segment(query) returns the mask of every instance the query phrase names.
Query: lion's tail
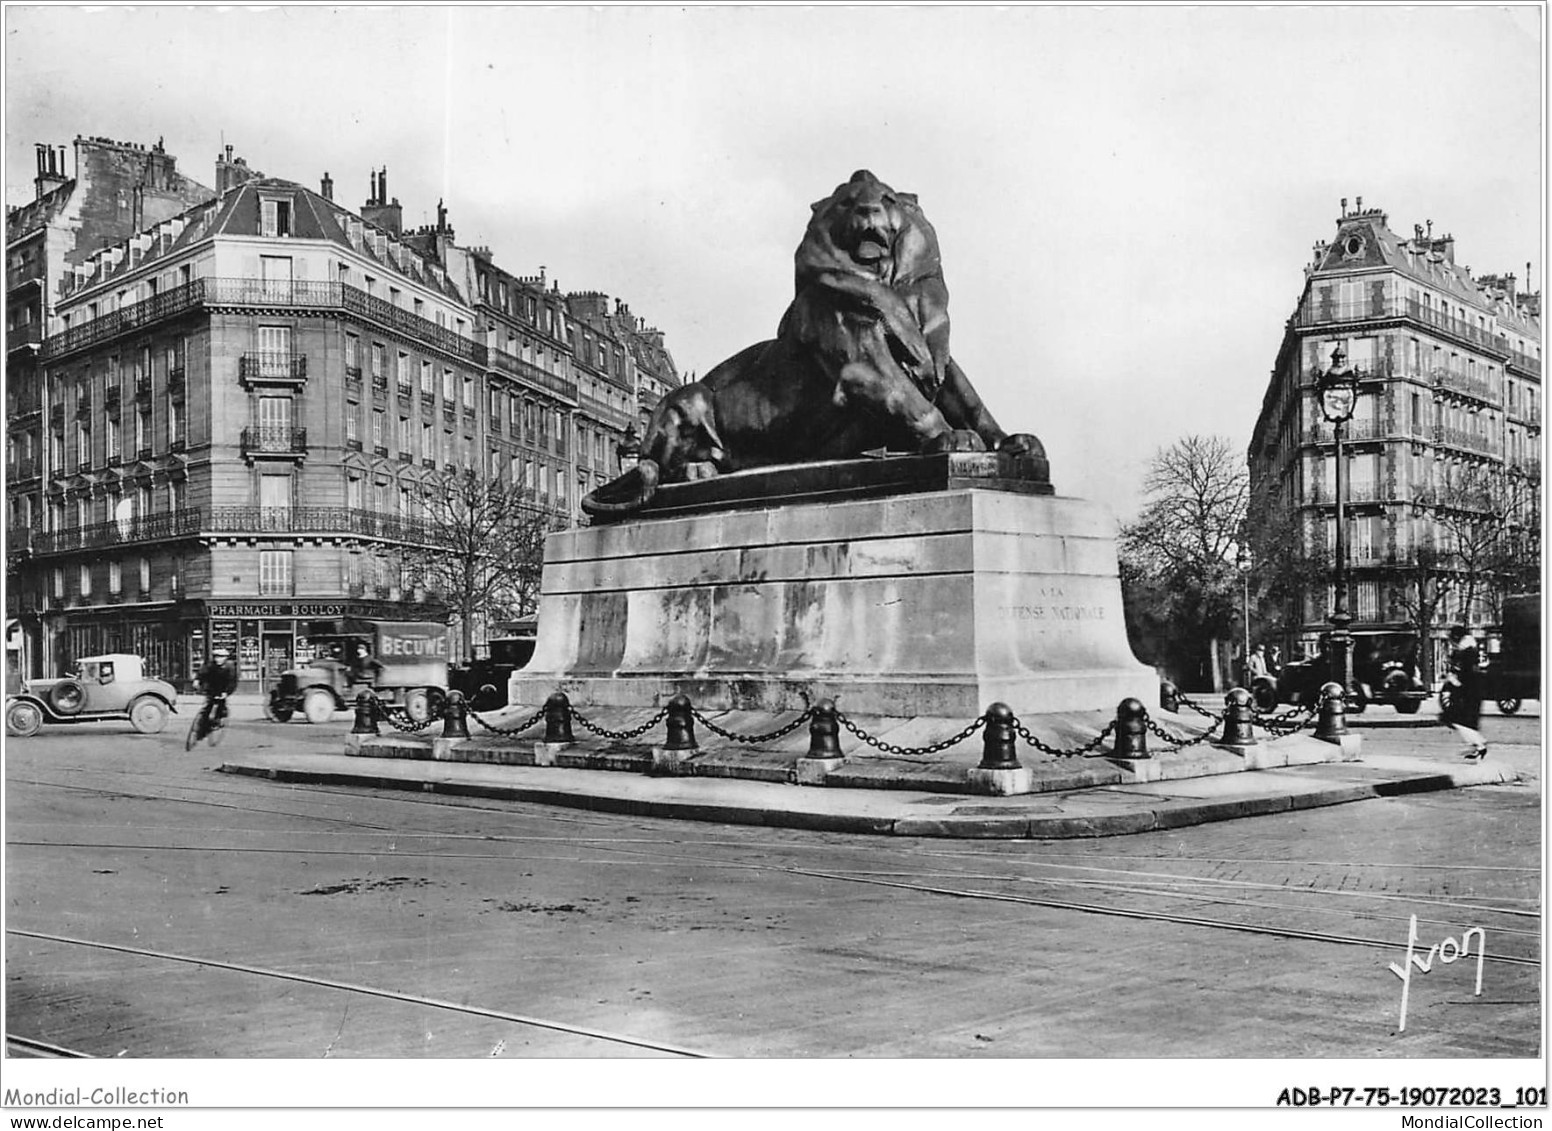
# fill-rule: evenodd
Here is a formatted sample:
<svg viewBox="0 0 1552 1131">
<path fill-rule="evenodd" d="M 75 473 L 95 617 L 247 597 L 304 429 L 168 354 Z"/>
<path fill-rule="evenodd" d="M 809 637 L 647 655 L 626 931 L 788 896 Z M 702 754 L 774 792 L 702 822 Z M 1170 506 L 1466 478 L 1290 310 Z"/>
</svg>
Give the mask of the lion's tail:
<svg viewBox="0 0 1552 1131">
<path fill-rule="evenodd" d="M 593 517 L 610 520 L 626 517 L 644 507 L 655 495 L 661 475 L 658 463 L 643 457 L 635 466 L 608 483 L 602 485 L 587 494 L 580 503 L 583 511 Z"/>
</svg>

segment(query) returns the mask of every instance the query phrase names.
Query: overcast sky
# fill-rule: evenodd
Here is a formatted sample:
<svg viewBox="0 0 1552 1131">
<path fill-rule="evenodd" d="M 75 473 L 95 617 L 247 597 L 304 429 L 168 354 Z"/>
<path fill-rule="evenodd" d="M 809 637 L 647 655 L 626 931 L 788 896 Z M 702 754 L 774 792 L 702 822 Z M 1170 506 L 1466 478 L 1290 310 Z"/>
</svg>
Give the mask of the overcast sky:
<svg viewBox="0 0 1552 1131">
<path fill-rule="evenodd" d="M 32 199 L 33 142 L 68 144 L 78 133 L 166 145 L 184 172 L 209 185 L 223 142 L 264 172 L 314 186 L 329 171 L 339 200 L 359 209 L 381 164 L 410 226 L 431 220 L 442 197 L 462 243 L 489 244 L 502 267 L 523 275 L 545 266 L 565 290 L 604 290 L 662 329 L 681 370 L 703 372 L 744 346 L 771 336 L 791 295 L 792 257 L 812 203 L 862 167 L 918 198 L 938 231 L 952 300 L 953 352 L 1006 428 L 1036 432 L 1046 444 L 1058 493 L 1098 499 L 1126 518 L 1135 513 L 1146 458 L 1191 431 L 1247 440 L 1314 241 L 1332 238 L 1342 196 L 1385 209 L 1398 233 L 1426 220 L 1457 237 L 1457 258 L 1481 273 L 1511 271 L 1542 284 L 1542 10 L 1536 7 L 1210 8 L 460 8 L 80 9 L 6 8 L 6 202 Z"/>
</svg>

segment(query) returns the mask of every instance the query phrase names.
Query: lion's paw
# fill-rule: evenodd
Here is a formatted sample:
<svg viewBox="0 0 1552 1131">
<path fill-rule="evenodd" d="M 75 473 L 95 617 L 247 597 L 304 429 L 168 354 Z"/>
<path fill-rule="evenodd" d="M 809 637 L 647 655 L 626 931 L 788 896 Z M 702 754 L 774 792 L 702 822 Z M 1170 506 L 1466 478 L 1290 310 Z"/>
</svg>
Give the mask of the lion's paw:
<svg viewBox="0 0 1552 1131">
<path fill-rule="evenodd" d="M 970 430 L 952 430 L 941 434 L 929 441 L 923 450 L 925 454 L 939 454 L 949 452 L 984 452 L 987 446 L 978 434 Z"/>
<path fill-rule="evenodd" d="M 997 444 L 997 451 L 1016 456 L 1032 456 L 1042 458 L 1046 455 L 1043 446 L 1036 436 L 1026 433 L 1016 433 L 1008 435 Z"/>
</svg>

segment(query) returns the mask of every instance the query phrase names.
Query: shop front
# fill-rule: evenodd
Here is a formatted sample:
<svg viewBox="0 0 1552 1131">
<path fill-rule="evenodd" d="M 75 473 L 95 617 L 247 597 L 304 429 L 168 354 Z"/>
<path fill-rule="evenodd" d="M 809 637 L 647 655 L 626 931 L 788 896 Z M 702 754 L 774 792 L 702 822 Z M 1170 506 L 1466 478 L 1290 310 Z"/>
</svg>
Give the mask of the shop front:
<svg viewBox="0 0 1552 1131">
<path fill-rule="evenodd" d="M 229 602 L 214 600 L 190 603 L 201 607 L 199 623 L 189 625 L 189 670 L 192 676 L 215 648 L 224 648 L 237 663 L 240 693 L 268 693 L 287 669 L 312 659 L 323 646 L 323 638 L 336 634 L 341 622 L 389 620 L 441 620 L 435 607 L 387 602 L 353 600 L 333 601 L 269 600 L 258 602 Z"/>
</svg>

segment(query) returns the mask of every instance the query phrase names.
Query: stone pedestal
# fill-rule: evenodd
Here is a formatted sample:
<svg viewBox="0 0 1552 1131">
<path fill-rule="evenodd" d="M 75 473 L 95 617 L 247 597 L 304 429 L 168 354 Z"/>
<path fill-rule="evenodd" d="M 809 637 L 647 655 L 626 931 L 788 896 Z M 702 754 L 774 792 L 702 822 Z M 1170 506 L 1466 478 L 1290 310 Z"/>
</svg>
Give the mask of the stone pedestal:
<svg viewBox="0 0 1552 1131">
<path fill-rule="evenodd" d="M 510 702 L 535 705 L 562 689 L 577 706 L 659 707 L 680 693 L 700 708 L 784 712 L 828 696 L 849 715 L 933 716 L 971 720 L 999 700 L 1024 717 L 1046 712 L 1112 710 L 1127 696 L 1152 701 L 1158 678 L 1130 652 L 1123 620 L 1112 516 L 1095 505 L 1070 498 L 969 485 L 953 470 L 997 460 L 997 456 L 943 457 L 948 488 L 887 497 L 805 501 L 642 519 L 552 534 L 547 540 L 536 651 L 529 664 L 511 677 Z"/>
</svg>

